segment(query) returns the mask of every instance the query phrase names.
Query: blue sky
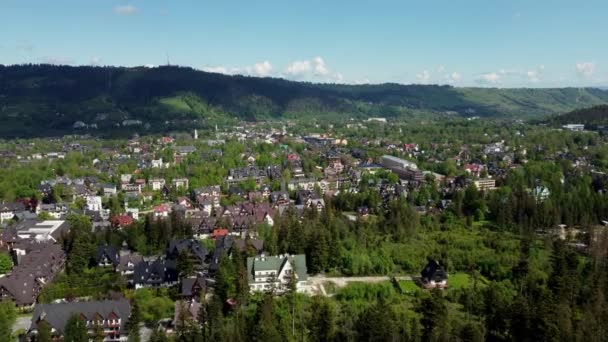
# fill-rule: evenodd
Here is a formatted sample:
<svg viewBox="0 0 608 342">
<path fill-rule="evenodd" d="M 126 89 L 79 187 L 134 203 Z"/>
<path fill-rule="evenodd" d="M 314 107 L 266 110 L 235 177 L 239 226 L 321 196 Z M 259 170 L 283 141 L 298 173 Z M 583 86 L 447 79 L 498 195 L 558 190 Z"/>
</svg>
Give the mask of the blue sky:
<svg viewBox="0 0 608 342">
<path fill-rule="evenodd" d="M 118 65 L 129 66 L 166 64 L 168 55 L 171 63 L 211 71 L 277 77 L 320 82 L 373 83 L 387 82 L 441 84 L 460 86 L 525 87 L 548 87 L 608 85 L 608 0 L 418 0 L 310 0 L 306 1 L 250 0 L 237 1 L 177 0 L 0 0 L 0 64 L 43 63 L 82 65 Z"/>
</svg>

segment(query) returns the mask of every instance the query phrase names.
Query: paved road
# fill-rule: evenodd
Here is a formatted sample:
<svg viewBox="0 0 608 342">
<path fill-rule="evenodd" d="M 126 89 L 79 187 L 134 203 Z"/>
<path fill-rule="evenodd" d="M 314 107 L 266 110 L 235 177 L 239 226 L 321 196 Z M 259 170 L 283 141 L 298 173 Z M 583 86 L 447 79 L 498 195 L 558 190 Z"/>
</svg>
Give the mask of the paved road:
<svg viewBox="0 0 608 342">
<path fill-rule="evenodd" d="M 310 289 L 312 294 L 321 294 L 326 296 L 328 295 L 324 287 L 324 284 L 333 283 L 336 287 L 341 288 L 346 286 L 350 283 L 356 282 L 369 283 L 379 283 L 389 281 L 393 278 L 389 276 L 377 276 L 355 277 L 329 277 L 321 275 L 318 275 L 307 278 L 310 285 Z M 413 280 L 413 276 L 396 276 L 396 280 L 400 281 L 405 280 Z"/>
</svg>

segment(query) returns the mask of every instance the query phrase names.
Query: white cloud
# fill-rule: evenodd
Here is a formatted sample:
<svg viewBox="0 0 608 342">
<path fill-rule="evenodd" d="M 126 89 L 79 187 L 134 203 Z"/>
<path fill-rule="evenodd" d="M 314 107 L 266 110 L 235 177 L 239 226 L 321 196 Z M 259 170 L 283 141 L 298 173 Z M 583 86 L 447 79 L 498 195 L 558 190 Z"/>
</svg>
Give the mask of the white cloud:
<svg viewBox="0 0 608 342">
<path fill-rule="evenodd" d="M 579 77 L 584 78 L 590 78 L 594 76 L 595 70 L 595 64 L 591 62 L 585 62 L 583 63 L 577 63 L 575 67 L 577 73 Z"/>
<path fill-rule="evenodd" d="M 541 81 L 541 77 L 544 71 L 545 67 L 542 63 L 536 69 L 532 70 L 528 70 L 525 74 L 529 82 L 536 83 L 540 82 Z"/>
<path fill-rule="evenodd" d="M 487 84 L 495 84 L 500 82 L 501 74 L 503 75 L 507 73 L 503 70 L 502 70 L 498 73 L 495 72 L 483 74 L 478 77 L 477 80 L 478 83 Z"/>
<path fill-rule="evenodd" d="M 329 68 L 322 57 L 317 56 L 309 60 L 302 60 L 294 61 L 287 65 L 283 72 L 280 76 L 292 79 L 301 80 L 306 80 L 315 82 L 344 83 L 344 77 L 341 73 L 335 72 Z"/>
<path fill-rule="evenodd" d="M 439 65 L 437 68 L 437 72 L 441 73 L 445 71 L 445 66 L 443 65 Z"/>
<path fill-rule="evenodd" d="M 269 76 L 272 71 L 273 68 L 271 63 L 267 60 L 262 62 L 257 63 L 252 67 L 247 68 L 248 73 L 257 76 L 264 77 Z"/>
<path fill-rule="evenodd" d="M 213 67 L 204 67 L 202 70 L 206 72 L 215 73 L 227 74 L 228 72 L 227 68 L 223 66 L 215 66 Z"/>
<path fill-rule="evenodd" d="M 422 83 L 427 83 L 430 79 L 430 74 L 428 70 L 423 70 L 422 72 L 416 75 L 417 80 Z"/>
<path fill-rule="evenodd" d="M 280 77 L 297 80 L 304 80 L 314 82 L 337 83 L 344 83 L 344 76 L 340 73 L 334 71 L 327 67 L 322 57 L 316 57 L 308 60 L 299 60 L 291 62 L 281 71 L 275 71 L 271 62 L 267 60 L 243 67 L 229 67 L 221 65 L 213 66 L 204 66 L 199 69 L 206 72 L 227 74 L 228 75 L 248 75 L 262 77 Z"/>
<path fill-rule="evenodd" d="M 527 71 L 526 75 L 527 75 L 529 81 L 534 83 L 539 82 L 539 73 L 535 70 L 529 70 L 531 71 Z"/>
<path fill-rule="evenodd" d="M 456 72 L 452 72 L 452 73 L 448 75 L 448 82 L 452 83 L 456 83 L 460 81 L 462 79 L 462 75 L 460 73 Z"/>
<path fill-rule="evenodd" d="M 89 64 L 92 66 L 97 66 L 101 65 L 102 59 L 100 57 L 94 56 L 91 59 Z"/>
<path fill-rule="evenodd" d="M 362 85 L 371 84 L 371 82 L 368 78 L 364 78 L 362 79 L 356 80 L 355 79 L 354 84 L 358 85 Z"/>
<path fill-rule="evenodd" d="M 287 75 L 298 76 L 307 73 L 311 70 L 311 65 L 310 61 L 305 60 L 307 61 L 295 61 L 293 62 L 286 68 L 285 72 Z"/>
<path fill-rule="evenodd" d="M 319 57 L 315 57 L 313 60 L 314 65 L 314 69 L 315 75 L 317 75 L 324 76 L 329 74 L 329 69 L 327 68 L 323 58 Z"/>
<path fill-rule="evenodd" d="M 113 8 L 113 12 L 118 15 L 131 15 L 136 14 L 139 10 L 138 8 L 132 5 L 120 5 L 122 6 L 117 6 Z"/>
<path fill-rule="evenodd" d="M 340 73 L 334 73 L 336 74 L 332 75 L 333 81 L 335 83 L 344 83 L 344 78 L 342 74 Z"/>
<path fill-rule="evenodd" d="M 153 64 L 145 64 L 144 67 L 147 68 L 156 68 L 157 66 Z"/>
</svg>

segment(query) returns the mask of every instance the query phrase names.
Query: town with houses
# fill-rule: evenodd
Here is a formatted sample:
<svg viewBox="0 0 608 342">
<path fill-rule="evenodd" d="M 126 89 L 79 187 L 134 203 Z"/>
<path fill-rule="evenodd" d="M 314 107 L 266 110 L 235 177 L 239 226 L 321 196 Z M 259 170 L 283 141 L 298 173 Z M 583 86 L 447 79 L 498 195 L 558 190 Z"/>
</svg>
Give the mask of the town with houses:
<svg viewBox="0 0 608 342">
<path fill-rule="evenodd" d="M 476 227 L 487 223 L 493 207 L 479 201 L 501 194 L 509 174 L 521 174 L 531 160 L 567 164 L 573 175 L 582 172 L 592 179 L 600 194 L 608 176 L 593 166 L 592 155 L 584 153 L 588 146 L 546 150 L 540 128 L 517 124 L 507 133 L 500 127 L 483 128 L 483 132 L 465 144 L 441 143 L 441 135 L 418 141 L 388 125 L 385 118 L 351 123 L 336 131 L 332 125 L 307 125 L 289 122 L 280 126 L 269 124 L 250 124 L 206 131 L 145 136 L 136 134 L 127 140 L 105 142 L 89 136 L 76 136 L 3 142 L 0 163 L 25 168 L 46 165 L 51 171 L 30 185 L 3 194 L 5 200 L 0 203 L 0 248 L 12 265 L 0 277 L 0 298 L 11 302 L 29 320 L 19 332 L 20 339 L 36 341 L 43 323 L 49 326 L 54 340 L 60 340 L 73 313 L 83 316 L 90 336 L 100 332 L 102 341 L 126 341 L 131 329 L 128 324 L 140 291 L 154 291 L 170 300 L 170 315 L 148 319 L 142 329 L 173 337 L 186 319 L 196 321 L 205 302 L 222 291 L 223 306 L 234 309 L 244 304 L 241 293 L 225 293 L 227 260 L 242 260 L 246 291 L 250 297 L 266 293 L 281 297 L 293 292 L 306 296 L 326 296 L 352 282 L 393 282 L 401 292 L 404 281 L 420 291 L 451 290 L 452 271 L 460 278 L 464 269 L 438 249 L 421 251 L 420 260 L 403 262 L 410 265 L 382 271 L 372 268 L 357 271 L 351 266 L 329 268 L 327 260 L 319 266 L 319 251 L 310 246 L 302 248 L 280 247 L 291 235 L 281 235 L 287 219 L 307 223 L 314 217 L 334 215 L 346 225 L 363 226 L 392 210 L 399 200 L 412 210 L 399 224 L 409 225 L 409 220 L 438 226 L 460 212 Z M 109 290 L 103 294 L 81 289 L 65 280 L 75 271 L 73 256 L 82 238 L 74 232 L 84 226 L 88 231 L 78 233 L 97 237 L 89 241 L 82 272 L 110 274 L 107 285 L 95 285 Z M 582 254 L 592 253 L 592 239 L 587 238 L 579 224 L 559 220 L 557 225 L 536 229 L 535 234 L 564 240 Z M 532 169 L 539 179 L 530 179 L 524 193 L 538 205 L 553 198 L 552 187 L 565 180 L 541 179 L 537 169 Z M 568 125 L 554 132 L 571 131 L 571 135 L 590 135 L 579 125 Z M 69 288 L 59 292 L 57 282 Z M 526 141 L 526 130 L 532 137 Z"/>
</svg>

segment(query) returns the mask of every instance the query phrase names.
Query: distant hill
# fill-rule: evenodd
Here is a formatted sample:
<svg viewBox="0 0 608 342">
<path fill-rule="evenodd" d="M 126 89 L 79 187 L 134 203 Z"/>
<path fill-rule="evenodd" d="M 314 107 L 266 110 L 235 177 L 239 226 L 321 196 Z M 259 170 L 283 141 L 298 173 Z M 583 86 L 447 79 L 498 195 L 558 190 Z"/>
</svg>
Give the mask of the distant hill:
<svg viewBox="0 0 608 342">
<path fill-rule="evenodd" d="M 608 126 L 608 105 L 601 105 L 577 110 L 551 118 L 547 122 L 558 125 L 575 124 L 584 124 L 588 128 L 594 128 L 598 126 Z"/>
<path fill-rule="evenodd" d="M 0 66 L 0 137 L 51 135 L 74 132 L 73 128 L 86 129 L 95 133 L 133 129 L 154 131 L 185 128 L 236 119 L 251 121 L 282 118 L 325 117 L 343 118 L 380 116 L 385 117 L 428 117 L 447 113 L 465 116 L 538 118 L 546 115 L 563 113 L 579 108 L 608 103 L 608 92 L 596 88 L 522 89 L 456 88 L 450 86 L 382 84 L 378 85 L 346 85 L 302 83 L 273 78 L 261 78 L 208 73 L 188 68 L 171 66 L 154 68 L 80 67 L 41 65 Z"/>
</svg>

